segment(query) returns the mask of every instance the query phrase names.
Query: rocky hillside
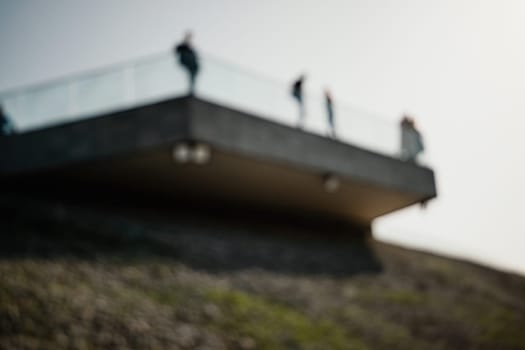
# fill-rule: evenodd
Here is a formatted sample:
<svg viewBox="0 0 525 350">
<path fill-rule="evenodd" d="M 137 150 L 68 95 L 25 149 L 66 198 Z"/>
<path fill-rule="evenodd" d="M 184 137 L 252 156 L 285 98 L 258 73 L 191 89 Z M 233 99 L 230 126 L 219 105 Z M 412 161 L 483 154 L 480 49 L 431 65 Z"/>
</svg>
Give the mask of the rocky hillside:
<svg viewBox="0 0 525 350">
<path fill-rule="evenodd" d="M 525 279 L 467 263 L 409 250 L 346 234 L 332 234 L 333 229 L 318 227 L 302 231 L 268 225 L 243 224 L 235 225 L 175 213 L 162 218 L 75 208 L 47 203 L 4 204 L 1 211 L 0 236 L 0 349 L 525 349 Z"/>
</svg>

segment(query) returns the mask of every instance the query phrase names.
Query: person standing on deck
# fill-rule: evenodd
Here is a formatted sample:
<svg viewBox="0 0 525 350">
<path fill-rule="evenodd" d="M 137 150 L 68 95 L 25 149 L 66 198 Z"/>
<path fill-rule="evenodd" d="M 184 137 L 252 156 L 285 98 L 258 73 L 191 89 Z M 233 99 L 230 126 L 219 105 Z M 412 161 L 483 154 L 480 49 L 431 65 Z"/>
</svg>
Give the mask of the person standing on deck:
<svg viewBox="0 0 525 350">
<path fill-rule="evenodd" d="M 293 83 L 292 88 L 292 95 L 296 100 L 298 104 L 299 110 L 299 116 L 298 127 L 303 129 L 304 125 L 305 111 L 304 107 L 303 90 L 303 84 L 306 78 L 306 76 L 307 75 L 303 74 Z"/>
<path fill-rule="evenodd" d="M 330 90 L 326 88 L 324 92 L 325 94 L 325 99 L 327 114 L 328 124 L 330 129 L 329 131 L 332 137 L 336 139 L 336 136 L 334 118 L 333 99 Z"/>
<path fill-rule="evenodd" d="M 199 69 L 199 62 L 198 57 L 194 48 L 192 44 L 192 33 L 188 31 L 185 35 L 183 42 L 177 45 L 174 50 L 176 55 L 178 56 L 179 62 L 186 70 L 188 74 L 189 82 L 189 94 L 193 95 L 195 91 L 195 85 L 196 77 L 198 73 Z"/>
</svg>

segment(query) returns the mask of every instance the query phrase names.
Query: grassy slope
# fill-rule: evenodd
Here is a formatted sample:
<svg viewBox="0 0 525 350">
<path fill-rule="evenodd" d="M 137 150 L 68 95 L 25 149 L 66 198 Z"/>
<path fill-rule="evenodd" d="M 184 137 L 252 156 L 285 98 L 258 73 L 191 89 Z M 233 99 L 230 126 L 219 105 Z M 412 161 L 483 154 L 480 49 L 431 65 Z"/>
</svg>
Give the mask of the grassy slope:
<svg viewBox="0 0 525 350">
<path fill-rule="evenodd" d="M 255 349 L 525 349 L 525 279 L 470 264 L 374 242 L 371 246 L 384 269 L 380 272 L 366 272 L 344 276 L 319 273 L 292 273 L 253 266 L 245 269 L 203 269 L 187 264 L 165 236 L 161 241 L 153 236 L 123 233 L 134 229 L 121 220 L 110 225 L 89 221 L 45 219 L 3 212 L 0 244 L 0 349 L 17 349 Z"/>
</svg>

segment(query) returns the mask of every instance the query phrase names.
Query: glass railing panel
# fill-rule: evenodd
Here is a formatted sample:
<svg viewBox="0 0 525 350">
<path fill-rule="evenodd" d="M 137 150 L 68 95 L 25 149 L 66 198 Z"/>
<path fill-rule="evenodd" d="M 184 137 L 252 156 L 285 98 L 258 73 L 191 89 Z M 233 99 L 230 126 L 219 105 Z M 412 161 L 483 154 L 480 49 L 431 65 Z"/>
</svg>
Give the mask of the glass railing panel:
<svg viewBox="0 0 525 350">
<path fill-rule="evenodd" d="M 12 118 L 16 127 L 23 130 L 31 126 L 43 126 L 56 120 L 59 120 L 67 116 L 69 112 L 67 96 L 68 91 L 66 86 L 59 84 L 29 90 L 27 92 L 11 95 L 2 100 L 2 106 L 6 115 Z"/>
<path fill-rule="evenodd" d="M 340 117 L 335 120 L 342 137 L 346 142 L 350 142 L 364 148 L 385 154 L 392 155 L 396 155 L 399 153 L 400 137 L 400 130 L 397 124 L 380 118 L 376 116 L 350 107 L 341 106 L 336 110 Z"/>
<path fill-rule="evenodd" d="M 67 116 L 69 111 L 68 108 L 67 97 L 65 100 L 63 96 L 67 96 L 67 86 L 60 84 L 52 86 L 48 86 L 44 88 L 36 90 L 26 96 L 29 101 L 25 103 L 29 107 L 27 111 L 28 117 L 32 122 L 32 124 L 44 125 L 51 121 Z"/>
<path fill-rule="evenodd" d="M 189 89 L 188 75 L 171 52 L 93 72 L 79 75 L 38 87 L 21 90 L 0 96 L 0 101 L 6 115 L 11 118 L 20 132 L 53 124 L 85 118 L 136 106 L 144 105 L 187 94 Z M 297 102 L 291 95 L 291 81 L 285 82 L 272 80 L 249 71 L 206 55 L 200 55 L 200 69 L 196 83 L 196 96 L 229 107 L 292 126 L 298 126 L 299 114 Z M 397 157 L 399 154 L 400 128 L 398 124 L 344 104 L 336 95 L 334 99 L 334 111 L 337 139 L 377 152 Z M 304 100 L 306 115 L 303 127 L 307 131 L 326 136 L 330 135 L 325 97 L 322 92 L 313 92 L 306 89 Z"/>
<path fill-rule="evenodd" d="M 92 76 L 81 78 L 75 81 L 72 86 L 73 92 L 70 98 L 74 100 L 71 114 L 68 120 L 72 120 L 80 116 L 86 117 L 118 109 L 125 107 L 127 102 L 126 98 L 125 73 L 121 68 L 115 71 L 106 72 Z"/>
<path fill-rule="evenodd" d="M 240 87 L 238 95 L 244 97 L 243 105 L 247 108 L 250 106 L 255 114 L 289 125 L 296 125 L 298 114 L 298 108 L 290 93 L 288 86 L 285 84 L 279 84 L 273 81 L 265 80 L 261 80 L 260 84 L 251 83 L 254 78 L 245 75 L 239 80 L 243 83 L 243 87 Z M 249 88 L 250 84 L 253 88 Z"/>
<path fill-rule="evenodd" d="M 285 84 L 268 79 L 215 59 L 209 58 L 203 58 L 202 63 L 203 68 L 198 78 L 197 89 L 197 95 L 205 99 L 220 103 L 240 110 L 283 123 L 295 125 L 296 121 L 297 108 L 289 92 L 289 88 Z"/>
<path fill-rule="evenodd" d="M 201 57 L 200 64 L 200 70 L 197 77 L 196 84 L 196 95 L 210 101 L 232 107 L 236 106 L 236 100 L 233 92 L 238 86 L 237 80 L 238 76 L 234 73 L 232 69 L 226 65 L 219 64 L 214 60 L 208 59 Z"/>
<path fill-rule="evenodd" d="M 133 73 L 133 85 L 132 100 L 135 105 L 144 104 L 160 101 L 167 98 L 187 94 L 188 90 L 187 77 L 172 55 L 162 55 L 148 60 L 144 60 L 137 63 L 130 67 Z"/>
</svg>

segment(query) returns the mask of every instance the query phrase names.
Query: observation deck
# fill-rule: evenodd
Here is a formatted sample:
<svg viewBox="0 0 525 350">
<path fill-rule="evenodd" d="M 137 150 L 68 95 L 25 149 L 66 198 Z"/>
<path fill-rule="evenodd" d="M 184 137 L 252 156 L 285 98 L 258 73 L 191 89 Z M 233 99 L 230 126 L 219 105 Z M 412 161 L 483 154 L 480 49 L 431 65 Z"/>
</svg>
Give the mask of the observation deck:
<svg viewBox="0 0 525 350">
<path fill-rule="evenodd" d="M 338 218 L 366 227 L 378 216 L 436 197 L 434 174 L 430 168 L 398 159 L 399 129 L 397 125 L 334 101 L 338 139 L 326 137 L 324 102 L 320 95 L 306 94 L 307 122 L 305 129 L 296 128 L 297 108 L 287 85 L 273 82 L 209 57 L 203 57 L 195 96 L 187 96 L 187 78 L 172 55 L 163 54 L 65 79 L 0 95 L 0 103 L 20 133 L 0 138 L 0 175 L 5 184 L 12 182 L 12 188 L 44 188 L 51 192 L 68 192 L 72 189 L 86 189 L 93 196 L 121 193 L 146 195 L 178 202 L 211 203 L 228 208 L 269 208 L 275 213 L 297 213 L 304 216 L 315 215 Z"/>
</svg>

